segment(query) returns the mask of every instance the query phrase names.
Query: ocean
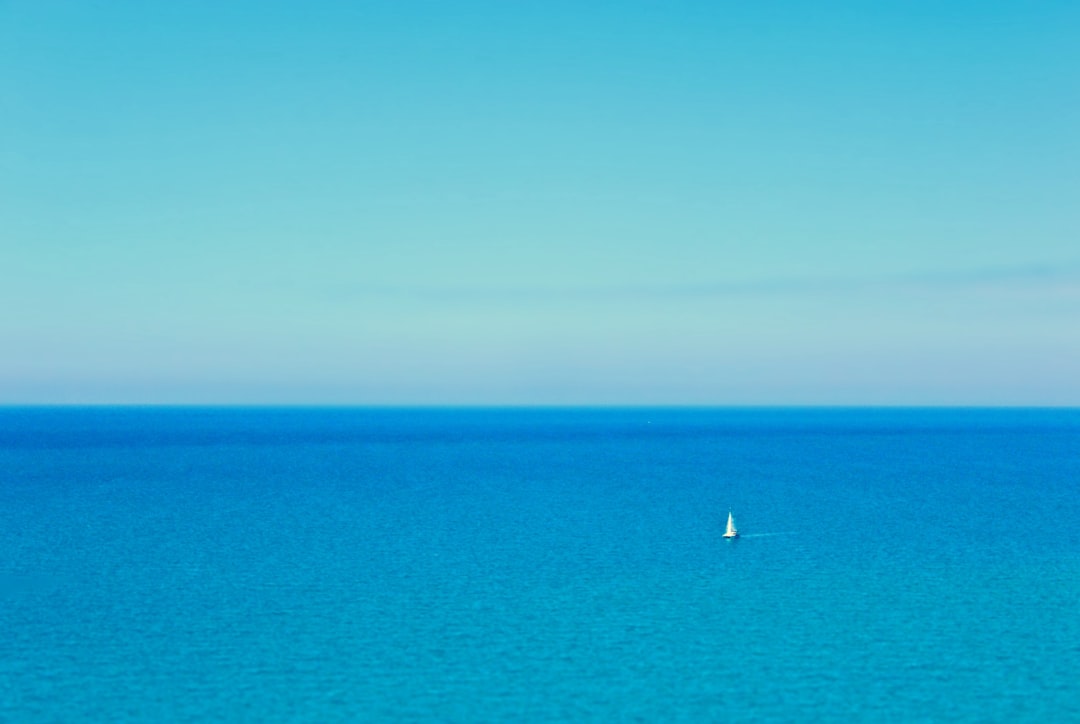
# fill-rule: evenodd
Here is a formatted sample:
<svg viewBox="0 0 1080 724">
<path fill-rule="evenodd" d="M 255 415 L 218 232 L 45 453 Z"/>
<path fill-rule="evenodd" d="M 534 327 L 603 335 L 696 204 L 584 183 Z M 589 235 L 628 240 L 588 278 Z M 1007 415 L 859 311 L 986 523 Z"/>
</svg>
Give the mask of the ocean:
<svg viewBox="0 0 1080 724">
<path fill-rule="evenodd" d="M 685 721 L 975 721 L 1080 722 L 1080 409 L 624 409 L 0 408 L 0 720 L 16 722 L 131 721 Z M 729 509 L 736 515 L 742 538 L 721 538 Z"/>
</svg>

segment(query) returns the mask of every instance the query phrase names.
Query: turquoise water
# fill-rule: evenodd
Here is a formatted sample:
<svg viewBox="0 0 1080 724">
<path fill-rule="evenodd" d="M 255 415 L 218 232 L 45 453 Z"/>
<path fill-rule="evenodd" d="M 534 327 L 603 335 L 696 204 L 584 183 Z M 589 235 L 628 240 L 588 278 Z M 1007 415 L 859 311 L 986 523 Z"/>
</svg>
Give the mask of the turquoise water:
<svg viewBox="0 0 1080 724">
<path fill-rule="evenodd" d="M 1066 721 L 1080 718 L 1080 410 L 516 410 L 32 409 L 0 408 L 0 720 L 494 721 L 609 720 L 632 721 Z M 720 538 L 729 507 L 745 537 L 729 542 Z"/>
</svg>

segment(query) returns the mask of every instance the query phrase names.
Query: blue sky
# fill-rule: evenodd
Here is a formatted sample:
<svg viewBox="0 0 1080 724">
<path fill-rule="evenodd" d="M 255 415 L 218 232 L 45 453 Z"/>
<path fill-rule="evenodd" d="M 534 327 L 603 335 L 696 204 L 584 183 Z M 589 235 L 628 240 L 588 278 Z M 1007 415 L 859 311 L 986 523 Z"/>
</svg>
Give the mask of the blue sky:
<svg viewBox="0 0 1080 724">
<path fill-rule="evenodd" d="M 1080 43 L 1080 5 L 1062 2 L 748 3 L 690 2 L 78 2 L 0 1 L 0 403 L 617 404 L 871 404 L 1080 405 Z"/>
</svg>

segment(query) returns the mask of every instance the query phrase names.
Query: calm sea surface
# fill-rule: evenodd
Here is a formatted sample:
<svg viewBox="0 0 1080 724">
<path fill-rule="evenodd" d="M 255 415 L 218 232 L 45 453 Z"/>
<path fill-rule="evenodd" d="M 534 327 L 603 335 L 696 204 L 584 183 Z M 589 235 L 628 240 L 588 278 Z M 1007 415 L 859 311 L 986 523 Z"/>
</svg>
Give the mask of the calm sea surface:
<svg viewBox="0 0 1080 724">
<path fill-rule="evenodd" d="M 380 721 L 1080 721 L 1080 410 L 590 410 L 491 410 L 6 408 L 0 416 L 0 721 Z M 729 508 L 745 537 L 731 542 L 720 538 Z"/>
</svg>

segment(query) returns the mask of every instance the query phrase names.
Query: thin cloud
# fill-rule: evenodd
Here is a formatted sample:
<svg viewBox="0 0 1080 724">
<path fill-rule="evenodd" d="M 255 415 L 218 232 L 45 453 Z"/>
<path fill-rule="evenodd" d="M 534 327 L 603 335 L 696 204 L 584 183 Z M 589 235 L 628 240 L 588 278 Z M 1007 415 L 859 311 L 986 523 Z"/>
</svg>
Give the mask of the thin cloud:
<svg viewBox="0 0 1080 724">
<path fill-rule="evenodd" d="M 342 296 L 392 298 L 437 303 L 543 303 L 558 301 L 602 302 L 724 298 L 729 297 L 800 297 L 878 293 L 959 292 L 977 290 L 1027 290 L 1064 289 L 1080 293 L 1080 263 L 1067 265 L 1047 264 L 960 270 L 871 275 L 859 277 L 831 276 L 777 278 L 690 284 L 654 284 L 575 286 L 542 285 L 502 286 L 497 285 L 421 287 L 383 285 L 349 286 Z"/>
</svg>

